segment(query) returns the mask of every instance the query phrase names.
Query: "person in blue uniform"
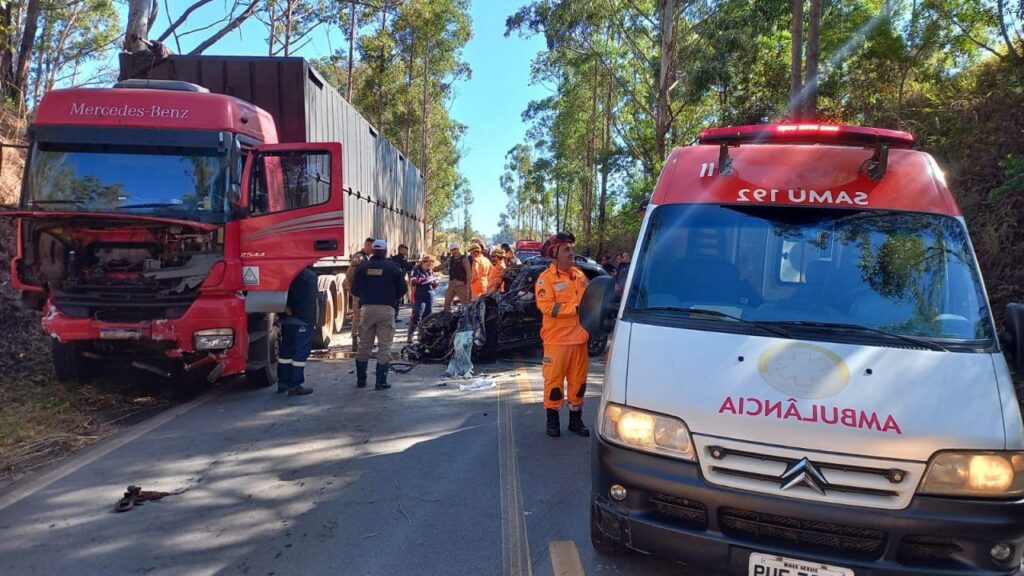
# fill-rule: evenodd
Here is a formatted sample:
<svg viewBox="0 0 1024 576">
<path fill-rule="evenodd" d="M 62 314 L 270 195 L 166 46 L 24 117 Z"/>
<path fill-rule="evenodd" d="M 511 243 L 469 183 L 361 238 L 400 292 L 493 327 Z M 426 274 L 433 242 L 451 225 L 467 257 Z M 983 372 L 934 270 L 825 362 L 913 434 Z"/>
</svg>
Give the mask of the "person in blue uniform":
<svg viewBox="0 0 1024 576">
<path fill-rule="evenodd" d="M 279 353 L 278 366 L 278 392 L 286 392 L 292 396 L 312 394 L 312 389 L 304 386 L 304 369 L 312 348 L 314 327 L 316 323 L 318 300 L 318 291 L 317 276 L 310 266 L 302 270 L 291 283 L 288 291 L 286 312 L 281 317 L 282 340 Z"/>
</svg>

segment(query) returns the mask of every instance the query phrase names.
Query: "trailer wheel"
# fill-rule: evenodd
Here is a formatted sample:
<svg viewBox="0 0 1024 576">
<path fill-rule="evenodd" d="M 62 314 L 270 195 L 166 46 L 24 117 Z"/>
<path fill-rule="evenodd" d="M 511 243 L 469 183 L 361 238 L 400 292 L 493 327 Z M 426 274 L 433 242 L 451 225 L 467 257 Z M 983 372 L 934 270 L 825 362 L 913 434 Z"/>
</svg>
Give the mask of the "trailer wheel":
<svg viewBox="0 0 1024 576">
<path fill-rule="evenodd" d="M 314 348 L 326 349 L 330 347 L 332 337 L 334 333 L 334 307 L 331 295 L 321 291 L 320 295 L 322 315 L 321 316 L 318 329 L 314 339 Z"/>
<path fill-rule="evenodd" d="M 81 343 L 75 342 L 62 342 L 55 338 L 52 341 L 51 352 L 56 379 L 62 383 L 86 383 L 91 377 L 86 360 L 82 355 Z"/>
<path fill-rule="evenodd" d="M 253 314 L 248 316 L 248 331 L 249 339 L 246 375 L 247 381 L 255 387 L 267 387 L 277 383 L 277 375 L 278 355 L 280 343 L 280 328 L 276 325 L 274 314 Z"/>
</svg>

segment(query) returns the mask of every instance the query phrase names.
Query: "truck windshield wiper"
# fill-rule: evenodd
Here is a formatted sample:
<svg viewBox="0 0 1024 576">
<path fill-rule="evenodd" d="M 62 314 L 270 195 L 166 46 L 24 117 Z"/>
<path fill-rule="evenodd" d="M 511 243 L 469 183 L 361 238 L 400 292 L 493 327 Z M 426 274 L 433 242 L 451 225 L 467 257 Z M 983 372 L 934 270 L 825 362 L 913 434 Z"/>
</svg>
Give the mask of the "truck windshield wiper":
<svg viewBox="0 0 1024 576">
<path fill-rule="evenodd" d="M 772 325 L 795 326 L 826 329 L 845 330 L 852 330 L 876 334 L 893 339 L 898 339 L 914 345 L 917 347 L 938 351 L 948 352 L 950 350 L 939 344 L 925 339 L 899 334 L 889 332 L 857 324 L 808 321 L 773 321 Z"/>
<path fill-rule="evenodd" d="M 786 338 L 791 337 L 788 331 L 783 328 L 760 322 L 748 320 L 716 310 L 697 308 L 691 308 L 671 306 L 659 306 L 634 309 L 638 312 L 681 312 L 691 316 L 702 315 L 731 320 L 756 327 L 768 332 L 771 332 Z"/>
<path fill-rule="evenodd" d="M 45 205 L 64 204 L 68 204 L 81 205 L 85 203 L 83 200 L 73 199 L 54 199 L 52 200 L 32 200 L 31 203 L 33 205 Z"/>
<path fill-rule="evenodd" d="M 118 210 L 125 209 L 155 208 L 168 207 L 178 207 L 183 206 L 179 203 L 142 203 L 138 204 L 121 205 L 117 207 Z"/>
</svg>

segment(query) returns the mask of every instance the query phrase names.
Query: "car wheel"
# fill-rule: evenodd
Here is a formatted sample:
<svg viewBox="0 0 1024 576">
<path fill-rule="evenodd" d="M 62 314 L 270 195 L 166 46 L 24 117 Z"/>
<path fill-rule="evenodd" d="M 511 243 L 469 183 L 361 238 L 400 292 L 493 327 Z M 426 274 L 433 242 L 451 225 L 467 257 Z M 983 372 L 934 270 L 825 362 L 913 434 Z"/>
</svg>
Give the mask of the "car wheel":
<svg viewBox="0 0 1024 576">
<path fill-rule="evenodd" d="M 587 347 L 589 357 L 599 357 L 605 352 L 608 342 L 608 336 L 595 336 L 591 335 L 588 340 Z"/>
</svg>

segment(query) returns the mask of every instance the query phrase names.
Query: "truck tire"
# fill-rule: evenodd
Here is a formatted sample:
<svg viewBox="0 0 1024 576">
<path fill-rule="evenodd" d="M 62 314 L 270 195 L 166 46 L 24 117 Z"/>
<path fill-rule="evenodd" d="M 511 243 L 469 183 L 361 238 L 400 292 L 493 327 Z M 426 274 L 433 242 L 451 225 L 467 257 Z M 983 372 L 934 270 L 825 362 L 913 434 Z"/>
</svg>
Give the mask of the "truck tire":
<svg viewBox="0 0 1024 576">
<path fill-rule="evenodd" d="M 249 341 L 247 359 L 246 377 L 248 382 L 255 387 L 267 387 L 277 383 L 277 374 L 278 354 L 280 342 L 280 327 L 275 323 L 275 314 L 249 314 L 248 319 L 248 329 Z"/>
<path fill-rule="evenodd" d="M 319 297 L 321 313 L 314 339 L 314 348 L 326 349 L 330 347 L 331 342 L 334 331 L 334 307 L 331 295 L 326 292 L 320 292 Z"/>
<path fill-rule="evenodd" d="M 84 383 L 89 380 L 91 375 L 86 360 L 82 355 L 81 344 L 77 342 L 62 342 L 54 337 L 51 348 L 53 365 L 57 381 L 63 383 Z"/>
<path fill-rule="evenodd" d="M 334 324 L 333 328 L 335 334 L 341 334 L 347 312 L 347 295 L 343 289 L 342 284 L 337 283 L 331 285 L 331 293 L 334 303 Z"/>
</svg>

